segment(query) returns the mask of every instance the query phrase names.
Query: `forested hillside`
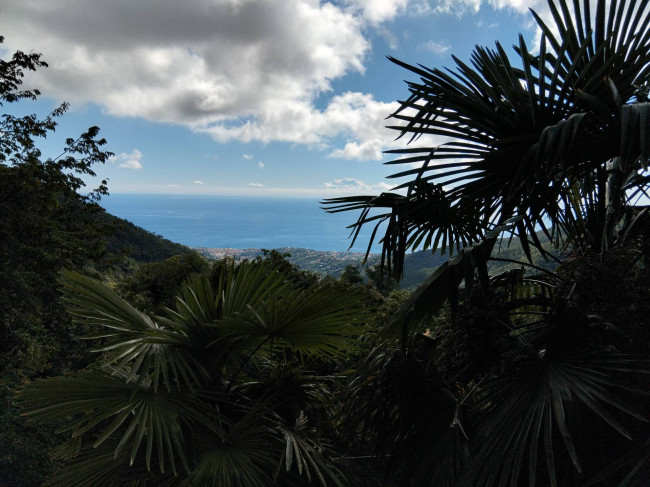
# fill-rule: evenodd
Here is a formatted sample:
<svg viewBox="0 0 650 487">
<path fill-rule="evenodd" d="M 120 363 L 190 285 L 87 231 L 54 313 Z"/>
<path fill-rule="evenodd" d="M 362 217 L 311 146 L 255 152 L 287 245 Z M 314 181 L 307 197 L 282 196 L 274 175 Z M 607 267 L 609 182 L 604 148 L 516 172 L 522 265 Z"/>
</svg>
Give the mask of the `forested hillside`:
<svg viewBox="0 0 650 487">
<path fill-rule="evenodd" d="M 363 275 L 366 269 L 379 265 L 382 257 L 378 254 L 370 254 L 364 263 L 365 253 L 322 251 L 290 247 L 283 247 L 274 250 L 286 255 L 288 261 L 306 271 L 312 272 L 325 276 L 339 277 L 350 266 L 355 266 Z M 438 252 L 424 251 L 416 251 L 405 255 L 403 274 L 398 283 L 398 288 L 402 290 L 413 290 L 419 285 L 437 268 L 449 259 L 447 255 L 442 255 Z M 489 262 L 489 268 L 492 274 L 498 274 L 521 266 L 521 262 L 527 260 L 519 240 L 510 240 L 506 236 L 495 253 L 494 260 Z M 222 258 L 229 256 L 236 260 L 253 259 L 264 254 L 262 249 L 223 249 L 197 248 L 196 251 L 211 259 Z M 534 264 L 550 271 L 557 266 L 557 260 L 551 256 L 544 258 L 536 248 L 532 254 Z M 544 243 L 544 248 L 552 254 L 558 253 L 544 235 L 540 234 L 538 238 Z M 535 272 L 532 268 L 527 272 Z"/>
<path fill-rule="evenodd" d="M 185 255 L 193 251 L 189 248 L 152 233 L 141 228 L 126 220 L 118 218 L 107 213 L 102 213 L 101 218 L 113 229 L 107 243 L 106 248 L 107 252 L 113 256 L 124 255 L 129 257 L 138 262 L 146 263 L 160 261 L 176 255 Z"/>
</svg>

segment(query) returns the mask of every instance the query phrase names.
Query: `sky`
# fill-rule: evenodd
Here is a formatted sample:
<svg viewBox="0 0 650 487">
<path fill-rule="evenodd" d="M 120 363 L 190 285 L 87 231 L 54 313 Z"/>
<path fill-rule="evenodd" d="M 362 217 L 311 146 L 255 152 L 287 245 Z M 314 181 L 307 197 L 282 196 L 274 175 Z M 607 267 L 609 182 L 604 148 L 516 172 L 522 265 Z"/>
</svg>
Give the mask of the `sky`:
<svg viewBox="0 0 650 487">
<path fill-rule="evenodd" d="M 475 45 L 492 47 L 497 39 L 510 51 L 520 32 L 531 46 L 538 35 L 528 8 L 546 15 L 546 0 L 187 0 L 4 0 L 0 9 L 0 33 L 6 38 L 0 53 L 4 58 L 17 50 L 41 53 L 49 66 L 27 76 L 23 88 L 38 88 L 43 94 L 39 102 L 22 102 L 2 108 L 13 114 L 46 114 L 65 100 L 71 109 L 61 118 L 56 132 L 40 144 L 45 157 L 57 157 L 65 139 L 96 125 L 108 142 L 105 148 L 115 154 L 107 164 L 94 168 L 100 179 L 107 179 L 111 193 L 199 194 L 320 198 L 386 192 L 397 183 L 385 177 L 396 170 L 381 163 L 392 159 L 381 151 L 407 146 L 385 120 L 409 94 L 404 80 L 416 80 L 414 75 L 387 60 L 388 55 L 409 63 L 453 68 L 452 54 L 467 62 Z"/>
</svg>

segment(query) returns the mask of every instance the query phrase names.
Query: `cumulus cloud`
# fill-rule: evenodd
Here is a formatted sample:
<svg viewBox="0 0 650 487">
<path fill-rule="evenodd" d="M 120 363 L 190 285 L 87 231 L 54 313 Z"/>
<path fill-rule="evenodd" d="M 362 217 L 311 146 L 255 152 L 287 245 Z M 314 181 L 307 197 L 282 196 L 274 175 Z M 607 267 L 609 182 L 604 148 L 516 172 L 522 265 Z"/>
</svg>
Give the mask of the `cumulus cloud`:
<svg viewBox="0 0 650 487">
<path fill-rule="evenodd" d="M 122 153 L 114 155 L 109 158 L 109 163 L 119 163 L 118 167 L 122 169 L 135 170 L 139 170 L 143 167 L 140 161 L 142 158 L 142 153 L 138 149 L 134 149 L 131 153 Z"/>
<path fill-rule="evenodd" d="M 253 155 L 249 154 L 243 154 L 243 156 L 242 157 L 247 160 L 249 160 L 253 159 Z"/>
<path fill-rule="evenodd" d="M 384 182 L 382 182 L 372 185 L 365 183 L 365 182 L 355 178 L 344 178 L 338 179 L 323 184 L 329 191 L 348 193 L 367 193 L 369 192 L 374 193 L 388 191 L 394 187 Z"/>
<path fill-rule="evenodd" d="M 386 144 L 380 139 L 372 139 L 360 143 L 356 142 L 348 142 L 342 149 L 338 149 L 330 153 L 328 157 L 345 159 L 368 160 L 379 160 L 383 158 L 382 150 Z"/>
<path fill-rule="evenodd" d="M 193 184 L 200 185 L 204 185 L 205 183 L 203 181 L 199 180 L 192 180 Z"/>
<path fill-rule="evenodd" d="M 418 15 L 433 14 L 451 14 L 459 16 L 469 12 L 475 13 L 478 12 L 481 6 L 482 0 L 420 0 L 418 1 L 414 1 L 412 7 Z"/>
<path fill-rule="evenodd" d="M 451 49 L 451 45 L 447 43 L 430 40 L 426 43 L 422 44 L 420 47 L 425 50 L 437 55 L 442 55 L 448 53 Z"/>
<path fill-rule="evenodd" d="M 548 5 L 547 0 L 489 0 L 489 4 L 496 9 L 508 9 L 516 11 L 520 13 L 528 13 L 531 8 L 539 12 L 537 13 L 548 10 Z"/>
<path fill-rule="evenodd" d="M 249 120 L 242 124 L 218 124 L 197 130 L 210 134 L 216 140 L 222 142 L 237 140 L 248 142 L 253 140 L 265 142 L 278 141 L 306 144 L 315 147 L 325 149 L 334 137 L 342 136 L 348 139 L 346 143 L 370 144 L 373 140 L 378 146 L 378 151 L 364 151 L 365 155 L 371 154 L 375 156 L 391 143 L 396 135 L 385 129 L 386 117 L 398 108 L 399 104 L 395 102 L 387 103 L 375 100 L 373 95 L 355 92 L 348 92 L 333 97 L 327 107 L 322 111 L 309 104 L 296 103 L 291 106 L 281 106 L 280 102 L 270 102 L 274 107 L 262 120 Z M 335 148 L 331 155 L 340 154 Z"/>
<path fill-rule="evenodd" d="M 348 4 L 355 10 L 359 12 L 367 20 L 372 24 L 376 25 L 386 21 L 391 20 L 404 11 L 409 1 L 410 0 L 348 0 Z"/>
<path fill-rule="evenodd" d="M 259 169 L 263 169 L 265 168 L 265 164 L 261 161 L 259 161 L 257 165 L 257 166 Z"/>
<path fill-rule="evenodd" d="M 114 0 L 108 3 L 91 0 L 60 0 L 52 3 L 39 0 L 6 0 L 3 4 L 5 46 L 10 50 L 28 47 L 43 54 L 51 68 L 28 74 L 32 83 L 47 94 L 74 104 L 96 103 L 108 114 L 184 125 L 196 131 L 209 134 L 218 142 L 280 141 L 307 145 L 328 151 L 333 157 L 379 159 L 382 149 L 389 148 L 394 134 L 384 129 L 384 118 L 396 108 L 396 104 L 383 103 L 364 93 L 330 94 L 333 82 L 353 72 L 362 73 L 371 46 L 366 37 L 370 25 L 381 35 L 384 23 L 408 12 L 458 15 L 477 11 L 483 4 L 523 11 L 529 6 L 539 7 L 545 0 L 342 0 L 335 2 L 320 0 L 199 0 L 182 4 L 174 0 Z M 343 136 L 343 147 L 332 147 Z M 433 47 L 446 52 L 444 43 Z M 317 106 L 316 99 L 326 102 Z"/>
<path fill-rule="evenodd" d="M 122 163 L 118 166 L 122 169 L 134 170 L 138 170 L 142 169 L 142 166 L 140 162 L 136 160 L 130 160 L 123 163 Z"/>
<path fill-rule="evenodd" d="M 316 0 L 238 0 L 220 1 L 200 0 L 184 4 L 171 0 L 156 0 L 97 2 L 90 0 L 61 0 L 54 5 L 36 0 L 8 0 L 3 6 L 7 43 L 9 49 L 27 46 L 43 53 L 51 68 L 33 74 L 32 79 L 44 92 L 79 105 L 86 102 L 98 103 L 109 115 L 138 117 L 153 121 L 178 123 L 199 131 L 208 131 L 219 141 L 239 140 L 286 141 L 308 144 L 327 141 L 339 132 L 331 125 L 332 118 L 314 107 L 316 98 L 332 90 L 332 82 L 352 72 L 364 72 L 364 62 L 370 46 L 364 35 L 365 22 L 358 8 L 377 21 L 394 16 L 405 0 L 361 2 L 359 8 Z M 305 121 L 315 133 L 306 138 L 297 123 Z M 284 125 L 286 121 L 296 119 L 296 124 Z"/>
<path fill-rule="evenodd" d="M 264 185 L 260 183 L 248 183 L 247 186 L 254 187 L 263 187 Z"/>
<path fill-rule="evenodd" d="M 480 29 L 494 29 L 500 26 L 499 25 L 499 24 L 495 22 L 491 23 L 488 23 L 481 19 L 476 22 L 475 21 L 475 26 Z"/>
<path fill-rule="evenodd" d="M 409 8 L 419 15 L 432 14 L 451 14 L 459 17 L 468 14 L 474 14 L 480 11 L 480 9 L 486 5 L 496 9 L 505 9 L 524 14 L 528 14 L 530 7 L 539 12 L 543 12 L 548 11 L 547 0 L 410 0 Z"/>
</svg>

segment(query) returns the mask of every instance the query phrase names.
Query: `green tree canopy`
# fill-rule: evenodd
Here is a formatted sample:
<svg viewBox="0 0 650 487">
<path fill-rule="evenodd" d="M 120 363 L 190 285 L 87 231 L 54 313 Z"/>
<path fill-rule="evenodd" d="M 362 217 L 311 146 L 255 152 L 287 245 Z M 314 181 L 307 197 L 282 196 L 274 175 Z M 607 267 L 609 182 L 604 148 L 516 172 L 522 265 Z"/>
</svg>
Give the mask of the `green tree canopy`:
<svg viewBox="0 0 650 487">
<path fill-rule="evenodd" d="M 0 118 L 0 444 L 0 484 L 17 485 L 38 485 L 49 466 L 43 447 L 50 434 L 25 425 L 14 408 L 11 394 L 21 381 L 41 375 L 58 373 L 86 362 L 87 358 L 76 336 L 74 328 L 60 303 L 57 282 L 58 274 L 62 268 L 80 268 L 102 257 L 108 228 L 97 221 L 98 199 L 107 192 L 106 181 L 101 182 L 97 188 L 85 194 L 83 178 L 95 176 L 93 167 L 106 161 L 111 154 L 103 150 L 106 141 L 98 136 L 99 128 L 92 127 L 75 139 L 67 139 L 60 155 L 46 158 L 38 148 L 39 142 L 55 130 L 58 118 L 67 110 L 67 104 L 63 104 L 42 120 L 35 115 L 18 116 L 5 114 Z M 21 89 L 25 73 L 47 67 L 40 54 L 17 52 L 0 62 L 0 105 L 36 100 L 40 94 L 36 89 Z"/>
<path fill-rule="evenodd" d="M 99 128 L 93 127 L 76 139 L 67 139 L 65 148 L 58 157 L 44 159 L 38 147 L 38 140 L 53 132 L 57 125 L 56 119 L 66 111 L 68 104 L 63 104 L 41 121 L 34 114 L 21 117 L 4 114 L 0 121 L 0 250 L 0 293 L 2 316 L 0 320 L 0 350 L 5 364 L 35 345 L 19 337 L 35 333 L 38 326 L 46 328 L 45 333 L 56 332 L 57 322 L 65 321 L 57 304 L 56 281 L 59 270 L 65 267 L 78 268 L 101 257 L 107 232 L 97 221 L 95 214 L 101 210 L 96 203 L 102 195 L 107 194 L 106 182 L 87 194 L 82 194 L 84 176 L 95 176 L 93 166 L 104 163 L 112 153 L 101 150 L 106 141 L 98 137 Z M 18 51 L 8 60 L 0 60 L 0 106 L 24 100 L 36 100 L 41 93 L 37 90 L 20 90 L 25 71 L 47 67 L 40 54 L 28 54 Z M 42 372 L 50 358 L 42 356 L 34 362 L 33 358 L 19 366 L 33 368 L 33 372 Z M 46 342 L 57 338 L 41 336 Z"/>
</svg>

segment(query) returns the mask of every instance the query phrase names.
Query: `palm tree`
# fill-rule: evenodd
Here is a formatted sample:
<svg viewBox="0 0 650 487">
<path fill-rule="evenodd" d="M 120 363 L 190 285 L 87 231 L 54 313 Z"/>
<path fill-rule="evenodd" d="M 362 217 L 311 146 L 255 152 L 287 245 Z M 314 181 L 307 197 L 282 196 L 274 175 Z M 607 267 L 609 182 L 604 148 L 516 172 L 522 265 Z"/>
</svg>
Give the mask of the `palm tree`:
<svg viewBox="0 0 650 487">
<path fill-rule="evenodd" d="M 531 244 L 541 248 L 536 233 L 540 229 L 551 238 L 567 238 L 575 245 L 607 248 L 615 237 L 615 228 L 630 207 L 631 199 L 646 189 L 648 180 L 640 171 L 647 169 L 648 145 L 650 33 L 646 27 L 650 16 L 645 2 L 628 0 L 610 2 L 598 1 L 595 20 L 591 18 L 589 2 L 574 1 L 572 13 L 567 0 L 549 0 L 554 22 L 550 28 L 533 12 L 542 33 L 538 55 L 530 54 L 522 35 L 515 50 L 522 67 L 514 67 L 500 43 L 493 49 L 477 47 L 472 55 L 472 67 L 455 58 L 457 70 L 451 71 L 409 65 L 390 57 L 393 62 L 420 76 L 420 82 L 408 82 L 410 96 L 390 118 L 403 123 L 389 127 L 414 140 L 424 135 L 446 136 L 450 141 L 435 147 L 420 147 L 392 150 L 401 157 L 386 164 L 416 166 L 388 177 L 410 179 L 395 187 L 407 193 L 385 193 L 379 196 L 356 196 L 326 200 L 330 212 L 357 210 L 363 211 L 353 227 L 355 238 L 363 224 L 386 225 L 383 241 L 383 259 L 399 278 L 405 251 L 416 248 L 457 251 L 490 239 L 508 224 L 527 250 Z M 381 208 L 389 211 L 375 214 Z"/>
<path fill-rule="evenodd" d="M 213 289 L 207 277 L 195 277 L 186 282 L 176 300 L 176 309 L 152 318 L 135 309 L 105 285 L 72 272 L 65 273 L 64 288 L 70 311 L 77 320 L 95 331 L 88 338 L 94 340 L 103 357 L 97 365 L 72 376 L 47 379 L 30 383 L 18 394 L 18 401 L 27 415 L 37 421 L 58 423 L 69 438 L 54 451 L 54 457 L 65 460 L 66 467 L 53 479 L 51 485 L 221 485 L 250 487 L 261 486 L 344 485 L 344 476 L 334 464 L 327 440 L 333 405 L 331 394 L 333 377 L 314 371 L 346 359 L 356 348 L 356 338 L 361 333 L 363 301 L 354 289 L 338 290 L 319 286 L 297 287 L 286 274 L 263 260 L 223 266 L 217 289 Z"/>
<path fill-rule="evenodd" d="M 408 84 L 410 95 L 391 116 L 399 135 L 412 141 L 427 135 L 444 136 L 448 141 L 435 147 L 411 147 L 390 151 L 400 157 L 387 164 L 407 166 L 390 178 L 407 178 L 390 193 L 327 200 L 328 211 L 362 211 L 352 228 L 355 240 L 362 225 L 375 225 L 373 237 L 383 229 L 382 262 L 399 278 L 405 253 L 418 248 L 457 253 L 414 292 L 385 330 L 385 338 L 367 358 L 350 388 L 351 423 L 374 445 L 376 454 L 390 459 L 401 485 L 607 485 L 632 479 L 648 455 L 647 410 L 648 335 L 642 314 L 626 313 L 641 302 L 632 292 L 647 278 L 639 263 L 647 257 L 648 215 L 637 199 L 648 190 L 647 160 L 650 153 L 650 102 L 650 10 L 646 1 L 598 0 L 592 13 L 590 0 L 548 0 L 553 22 L 548 24 L 532 12 L 542 33 L 538 52 L 532 54 L 521 36 L 510 58 L 498 42 L 494 49 L 476 47 L 470 66 L 455 58 L 455 70 L 432 69 L 391 60 L 421 78 Z M 500 237 L 518 238 L 529 261 L 534 248 L 550 259 L 539 232 L 552 241 L 568 245 L 574 256 L 555 273 L 525 274 L 520 269 L 490 278 L 486 269 Z M 449 302 L 451 317 L 432 326 L 431 319 Z M 605 284 L 595 284 L 598 273 Z M 427 337 L 418 333 L 431 328 Z"/>
</svg>

